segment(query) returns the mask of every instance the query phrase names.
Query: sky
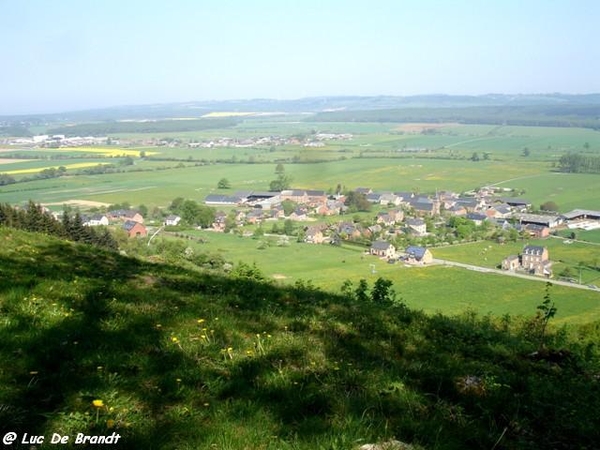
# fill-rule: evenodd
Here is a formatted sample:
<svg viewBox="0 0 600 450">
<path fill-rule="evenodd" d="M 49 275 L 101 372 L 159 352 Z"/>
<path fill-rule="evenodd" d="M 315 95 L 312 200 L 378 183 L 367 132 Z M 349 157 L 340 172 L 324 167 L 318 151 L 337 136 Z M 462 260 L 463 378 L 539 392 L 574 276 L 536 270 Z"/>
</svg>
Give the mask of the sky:
<svg viewBox="0 0 600 450">
<path fill-rule="evenodd" d="M 0 0 L 0 115 L 60 112 L 116 106 L 211 100 L 264 98 L 285 99 L 320 96 L 355 95 L 485 94 L 490 93 L 600 93 L 600 3 L 596 0 L 328 0 L 97 0 Z"/>
</svg>

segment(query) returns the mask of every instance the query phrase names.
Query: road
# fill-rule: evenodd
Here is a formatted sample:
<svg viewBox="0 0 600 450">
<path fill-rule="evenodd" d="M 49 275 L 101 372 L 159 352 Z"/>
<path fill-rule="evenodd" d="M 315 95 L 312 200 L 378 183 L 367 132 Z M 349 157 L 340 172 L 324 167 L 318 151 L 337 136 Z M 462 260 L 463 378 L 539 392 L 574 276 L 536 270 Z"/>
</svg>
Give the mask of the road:
<svg viewBox="0 0 600 450">
<path fill-rule="evenodd" d="M 560 285 L 568 287 L 593 291 L 600 293 L 600 290 L 588 287 L 587 285 L 578 284 L 569 282 L 551 279 L 515 272 L 478 266 L 451 261 L 438 259 L 433 259 L 433 264 L 464 268 L 470 270 L 483 273 L 492 273 L 505 276 L 509 276 L 531 280 L 541 282 L 550 282 L 555 285 Z"/>
</svg>

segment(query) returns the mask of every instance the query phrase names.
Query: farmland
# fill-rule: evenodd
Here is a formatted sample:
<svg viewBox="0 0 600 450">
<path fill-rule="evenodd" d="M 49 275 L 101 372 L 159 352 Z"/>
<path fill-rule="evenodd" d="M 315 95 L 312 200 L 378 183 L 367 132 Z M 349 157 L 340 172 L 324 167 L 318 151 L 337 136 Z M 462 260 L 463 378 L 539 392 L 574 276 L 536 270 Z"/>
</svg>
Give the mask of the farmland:
<svg viewBox="0 0 600 450">
<path fill-rule="evenodd" d="M 221 254 L 225 259 L 234 263 L 241 261 L 256 264 L 266 275 L 282 284 L 293 284 L 299 280 L 310 280 L 317 287 L 338 293 L 344 279 L 353 280 L 355 284 L 361 277 L 372 283 L 378 276 L 392 280 L 399 296 L 412 308 L 431 313 L 457 314 L 469 310 L 484 314 L 501 315 L 505 314 L 526 315 L 532 314 L 543 296 L 544 283 L 441 266 L 419 268 L 387 263 L 371 256 L 365 256 L 359 248 L 352 246 L 341 247 L 300 244 L 293 241 L 284 246 L 277 245 L 279 237 L 265 238 L 272 243 L 265 247 L 259 245 L 260 241 L 250 238 L 243 238 L 205 231 L 187 232 L 196 237 L 202 237 L 205 243 L 192 245 L 196 251 Z M 600 319 L 600 292 L 577 290 L 574 297 L 572 289 L 561 286 L 554 286 L 553 297 L 561 308 L 557 320 L 561 322 L 582 323 Z M 487 244 L 477 243 L 459 247 L 463 253 L 454 252 L 450 249 L 433 249 L 435 257 L 451 259 L 472 263 L 486 262 L 476 257 Z M 520 243 L 513 246 L 499 246 L 496 252 L 499 258 L 506 251 L 518 251 L 523 247 Z M 581 248 L 569 251 L 568 255 L 575 259 L 590 254 Z M 478 265 L 493 267 L 491 254 L 487 263 Z"/>
<path fill-rule="evenodd" d="M 562 154 L 575 151 L 597 152 L 600 147 L 600 133 L 591 129 L 458 124 L 454 123 L 428 124 L 314 122 L 302 117 L 247 118 L 239 114 L 235 122 L 227 122 L 227 127 L 182 131 L 119 132 L 109 136 L 122 144 L 104 147 L 60 148 L 4 148 L 0 165 L 0 173 L 23 177 L 45 169 L 63 166 L 67 171 L 61 176 L 0 186 L 0 202 L 22 204 L 31 199 L 60 210 L 62 204 L 113 204 L 125 202 L 165 209 L 175 197 L 181 197 L 201 202 L 209 193 L 230 194 L 236 191 L 267 190 L 275 175 L 275 165 L 282 163 L 295 188 L 333 190 L 339 184 L 350 190 L 363 185 L 381 191 L 409 191 L 431 194 L 440 190 L 463 192 L 485 185 L 495 185 L 518 192 L 536 207 L 551 199 L 563 213 L 575 208 L 600 209 L 600 175 L 558 173 L 555 165 Z M 344 279 L 372 279 L 383 276 L 393 281 L 399 293 L 410 306 L 429 312 L 454 313 L 468 309 L 497 315 L 507 313 L 530 314 L 543 294 L 543 283 L 517 279 L 507 280 L 498 276 L 445 267 L 411 268 L 386 264 L 374 258 L 366 257 L 355 247 L 310 246 L 293 241 L 286 247 L 277 246 L 276 239 L 260 251 L 256 240 L 200 231 L 189 232 L 205 240 L 195 250 L 221 253 L 226 260 L 253 262 L 270 277 L 284 284 L 308 279 L 317 287 L 337 291 Z M 502 245 L 485 242 L 434 249 L 434 257 L 494 268 L 509 254 L 517 254 L 525 243 L 521 241 Z M 584 283 L 598 283 L 598 272 L 590 267 L 598 248 L 581 243 L 566 245 L 559 240 L 549 239 L 538 243 L 549 247 L 556 274 L 569 266 Z M 561 304 L 559 321 L 583 322 L 600 317 L 598 292 L 578 291 L 574 301 L 569 288 L 557 286 L 553 294 Z M 189 142 L 216 142 L 227 137 L 235 142 L 275 135 L 294 138 L 283 145 L 261 145 L 190 147 Z M 320 146 L 304 146 L 320 133 L 348 133 L 353 138 L 324 140 Z M 109 173 L 89 174 L 85 169 L 99 164 L 111 164 L 115 168 Z M 231 189 L 217 189 L 217 183 L 225 177 Z"/>
</svg>

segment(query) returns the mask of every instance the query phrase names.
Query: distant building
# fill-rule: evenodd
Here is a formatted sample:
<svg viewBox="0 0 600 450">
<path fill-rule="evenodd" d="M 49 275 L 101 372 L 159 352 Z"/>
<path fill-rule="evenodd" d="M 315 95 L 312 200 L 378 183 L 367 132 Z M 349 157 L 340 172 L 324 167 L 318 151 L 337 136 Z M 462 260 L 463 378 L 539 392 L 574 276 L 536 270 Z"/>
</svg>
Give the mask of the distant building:
<svg viewBox="0 0 600 450">
<path fill-rule="evenodd" d="M 147 232 L 146 227 L 142 224 L 133 220 L 129 220 L 123 223 L 123 228 L 127 233 L 130 238 L 135 237 L 143 237 L 147 236 Z"/>
<path fill-rule="evenodd" d="M 404 261 L 410 264 L 430 264 L 433 260 L 433 256 L 431 252 L 427 249 L 423 247 L 413 246 L 409 246 L 405 251 Z"/>
<path fill-rule="evenodd" d="M 552 276 L 552 263 L 549 259 L 548 248 L 540 246 L 526 245 L 519 256 L 511 255 L 506 258 L 502 261 L 502 267 L 504 270 L 513 271 L 522 270 L 534 275 L 547 277 L 548 278 Z"/>
<path fill-rule="evenodd" d="M 371 244 L 370 250 L 370 254 L 381 257 L 390 258 L 394 258 L 396 254 L 396 250 L 394 246 L 390 243 L 386 241 L 376 241 Z"/>
</svg>

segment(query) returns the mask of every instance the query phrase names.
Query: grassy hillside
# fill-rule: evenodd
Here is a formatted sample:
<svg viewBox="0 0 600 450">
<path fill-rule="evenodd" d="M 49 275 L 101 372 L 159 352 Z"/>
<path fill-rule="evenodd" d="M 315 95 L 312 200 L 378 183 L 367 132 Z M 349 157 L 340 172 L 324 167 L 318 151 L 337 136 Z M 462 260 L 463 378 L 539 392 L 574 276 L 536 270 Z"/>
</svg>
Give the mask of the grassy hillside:
<svg viewBox="0 0 600 450">
<path fill-rule="evenodd" d="M 580 329 L 550 331 L 540 345 L 541 319 L 504 317 L 501 322 L 468 314 L 457 318 L 413 312 L 397 302 L 358 301 L 353 295 L 337 296 L 301 286 L 283 288 L 264 281 L 251 266 L 234 268 L 231 275 L 143 261 L 33 234 L 0 228 L 0 425 L 3 435 L 10 431 L 46 436 L 48 442 L 53 432 L 75 437 L 76 433 L 105 436 L 117 431 L 123 438 L 114 448 L 157 449 L 352 449 L 366 443 L 397 439 L 425 449 L 595 448 L 600 436 L 597 426 L 600 408 L 598 337 L 600 325 L 592 324 Z"/>
</svg>

